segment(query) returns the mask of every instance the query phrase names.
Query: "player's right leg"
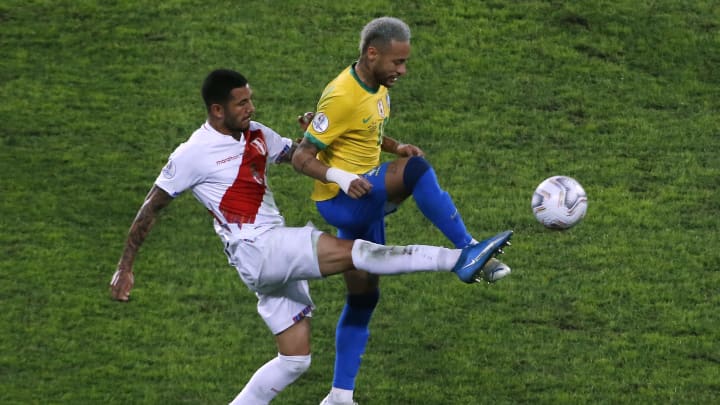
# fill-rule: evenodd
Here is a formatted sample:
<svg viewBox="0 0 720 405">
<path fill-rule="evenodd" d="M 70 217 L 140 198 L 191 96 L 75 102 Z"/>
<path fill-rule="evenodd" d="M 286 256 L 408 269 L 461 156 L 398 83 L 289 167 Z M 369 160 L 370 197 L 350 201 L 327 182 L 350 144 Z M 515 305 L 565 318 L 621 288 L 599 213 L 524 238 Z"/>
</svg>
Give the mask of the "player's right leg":
<svg viewBox="0 0 720 405">
<path fill-rule="evenodd" d="M 326 405 L 339 405 L 354 404 L 353 397 L 356 379 L 359 372 L 362 360 L 370 334 L 370 321 L 380 298 L 379 276 L 362 271 L 354 270 L 343 273 L 347 289 L 346 301 L 337 323 L 336 330 L 336 353 L 331 393 L 322 401 Z M 355 239 L 359 237 L 381 244 L 385 241 L 383 215 L 374 219 L 366 217 L 367 221 L 371 224 L 364 233 L 352 233 L 348 230 L 338 229 L 338 236 L 343 239 Z"/>
<path fill-rule="evenodd" d="M 369 324 L 380 297 L 378 276 L 359 271 L 350 271 L 344 273 L 347 289 L 346 303 L 339 317 L 336 329 L 336 353 L 332 389 L 328 397 L 323 400 L 323 404 L 351 404 L 356 380 L 370 333 Z M 338 228 L 338 238 L 352 240 L 360 238 L 380 244 L 384 244 L 384 208 L 386 201 L 383 182 L 373 185 L 373 192 L 364 199 L 354 200 L 342 193 L 331 200 L 318 202 L 318 211 L 328 223 Z"/>
<path fill-rule="evenodd" d="M 346 272 L 348 278 L 364 278 L 369 277 L 368 273 L 379 275 L 393 275 L 417 272 L 453 272 L 463 281 L 468 283 L 484 280 L 492 283 L 503 277 L 511 270 L 494 257 L 503 253 L 503 247 L 510 245 L 511 231 L 505 231 L 485 240 L 461 249 L 450 249 L 442 247 L 423 245 L 391 246 L 382 245 L 360 239 L 352 241 L 337 238 L 325 233 L 320 235 L 316 247 L 320 272 L 324 276 Z M 350 293 L 360 294 L 366 292 L 358 287 L 369 281 L 352 280 L 349 284 Z M 366 271 L 358 271 L 354 269 L 361 269 Z"/>
<path fill-rule="evenodd" d="M 463 281 L 467 283 L 478 282 L 484 280 L 490 282 L 494 282 L 506 275 L 502 272 L 510 272 L 509 268 L 496 260 L 496 263 L 490 263 L 496 254 L 501 254 L 504 247 L 510 244 L 510 239 L 513 233 L 512 231 L 505 231 L 485 240 L 469 246 L 463 249 L 459 259 L 452 270 Z"/>
</svg>

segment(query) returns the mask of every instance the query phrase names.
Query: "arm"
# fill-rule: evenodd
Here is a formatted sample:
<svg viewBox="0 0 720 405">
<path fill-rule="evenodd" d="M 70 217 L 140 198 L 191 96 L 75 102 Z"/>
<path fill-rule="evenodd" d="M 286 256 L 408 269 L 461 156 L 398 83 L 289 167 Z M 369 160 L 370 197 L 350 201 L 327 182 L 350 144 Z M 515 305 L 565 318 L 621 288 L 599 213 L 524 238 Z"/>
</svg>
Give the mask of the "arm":
<svg viewBox="0 0 720 405">
<path fill-rule="evenodd" d="M 414 145 L 410 144 L 406 144 L 392 138 L 383 135 L 383 138 L 381 146 L 381 150 L 388 153 L 392 153 L 402 157 L 420 156 L 424 156 L 424 152 L 418 147 Z"/>
<path fill-rule="evenodd" d="M 138 251 L 154 224 L 161 210 L 167 206 L 173 199 L 169 194 L 162 189 L 154 185 L 146 197 L 144 202 L 138 212 L 130 228 L 123 252 L 110 284 L 112 298 L 121 301 L 129 301 L 130 291 L 134 285 L 133 264 Z"/>
<path fill-rule="evenodd" d="M 305 137 L 300 143 L 294 153 L 292 159 L 292 164 L 296 171 L 323 182 L 336 182 L 349 197 L 357 199 L 370 192 L 371 184 L 363 177 L 334 168 L 330 168 L 316 158 L 319 149 Z"/>
<path fill-rule="evenodd" d="M 288 151 L 279 157 L 279 159 L 275 162 L 278 163 L 288 163 L 292 162 L 292 160 L 296 150 L 297 150 L 298 144 L 296 141 L 293 141 Z"/>
<path fill-rule="evenodd" d="M 292 162 L 293 157 L 297 149 L 303 138 L 299 137 L 294 140 L 293 141 L 289 151 L 282 156 L 280 158 L 276 163 L 288 163 Z M 314 116 L 314 112 L 307 112 L 297 117 L 297 121 L 300 127 L 303 132 L 307 129 Z"/>
</svg>

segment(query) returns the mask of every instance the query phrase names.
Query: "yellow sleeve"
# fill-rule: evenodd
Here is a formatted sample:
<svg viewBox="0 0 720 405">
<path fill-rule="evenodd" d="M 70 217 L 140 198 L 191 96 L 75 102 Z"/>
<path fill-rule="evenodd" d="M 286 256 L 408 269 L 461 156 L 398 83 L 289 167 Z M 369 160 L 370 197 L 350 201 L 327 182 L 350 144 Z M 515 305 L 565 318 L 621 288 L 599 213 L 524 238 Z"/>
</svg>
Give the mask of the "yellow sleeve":
<svg viewBox="0 0 720 405">
<path fill-rule="evenodd" d="M 325 91 L 318 102 L 316 114 L 310 126 L 309 125 L 307 131 L 312 137 L 311 139 L 321 150 L 324 149 L 339 137 L 348 132 L 350 119 L 354 116 L 353 105 L 349 102 L 350 98 L 345 96 L 336 89 L 331 88 Z"/>
</svg>

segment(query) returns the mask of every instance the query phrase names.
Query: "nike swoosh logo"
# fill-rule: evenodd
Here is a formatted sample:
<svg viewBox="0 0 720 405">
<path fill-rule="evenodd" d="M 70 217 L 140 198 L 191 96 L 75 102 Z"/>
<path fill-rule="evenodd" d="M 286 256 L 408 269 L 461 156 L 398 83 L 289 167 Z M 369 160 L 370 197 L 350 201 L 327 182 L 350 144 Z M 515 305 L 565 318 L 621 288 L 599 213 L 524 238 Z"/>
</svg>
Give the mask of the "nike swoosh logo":
<svg viewBox="0 0 720 405">
<path fill-rule="evenodd" d="M 372 115 L 366 118 L 364 118 L 363 117 L 362 122 L 365 124 L 369 122 L 369 121 L 372 117 Z"/>
<path fill-rule="evenodd" d="M 485 255 L 488 251 L 492 249 L 492 247 L 496 244 L 491 244 L 487 246 L 477 255 L 468 263 L 464 266 L 461 268 L 464 269 L 474 265 L 475 264 L 479 261 L 478 257 L 481 256 Z"/>
</svg>

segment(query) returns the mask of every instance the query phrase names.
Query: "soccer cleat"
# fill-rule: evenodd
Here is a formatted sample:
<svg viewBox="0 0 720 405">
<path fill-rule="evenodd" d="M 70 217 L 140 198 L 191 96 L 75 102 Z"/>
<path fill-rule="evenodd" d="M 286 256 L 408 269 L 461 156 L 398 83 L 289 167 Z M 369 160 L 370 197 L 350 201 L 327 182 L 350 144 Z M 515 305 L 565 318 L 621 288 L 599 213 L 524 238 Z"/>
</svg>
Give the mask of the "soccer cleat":
<svg viewBox="0 0 720 405">
<path fill-rule="evenodd" d="M 495 266 L 490 266 L 486 272 L 485 267 L 495 255 L 503 253 L 502 247 L 511 245 L 509 241 L 514 232 L 509 230 L 500 233 L 492 237 L 473 245 L 463 248 L 460 257 L 452 270 L 463 282 L 468 283 L 480 282 L 484 279 L 489 282 L 495 282 L 509 273 L 509 267 L 505 266 L 508 269 L 500 269 Z"/>
<path fill-rule="evenodd" d="M 487 263 L 482 269 L 483 279 L 489 283 L 493 283 L 503 278 L 511 273 L 511 269 L 508 265 L 493 257 Z"/>
<path fill-rule="evenodd" d="M 358 405 L 358 403 L 353 401 L 347 402 L 339 402 L 333 399 L 332 393 L 330 393 L 324 398 L 320 404 L 321 405 Z"/>
</svg>

